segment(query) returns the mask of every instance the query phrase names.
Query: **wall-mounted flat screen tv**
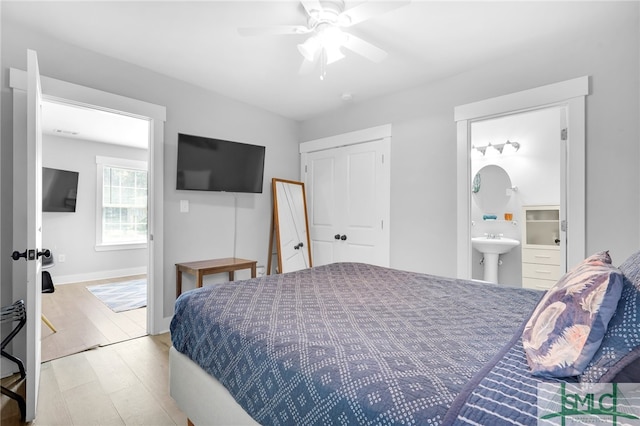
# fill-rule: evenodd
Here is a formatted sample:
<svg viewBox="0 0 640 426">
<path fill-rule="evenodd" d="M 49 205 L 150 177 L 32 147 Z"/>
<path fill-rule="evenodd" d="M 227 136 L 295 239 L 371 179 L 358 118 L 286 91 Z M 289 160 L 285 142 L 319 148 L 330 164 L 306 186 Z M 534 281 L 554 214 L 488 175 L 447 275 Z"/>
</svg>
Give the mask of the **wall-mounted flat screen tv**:
<svg viewBox="0 0 640 426">
<path fill-rule="evenodd" d="M 42 212 L 76 212 L 76 207 L 77 195 L 79 172 L 43 167 L 42 172 L 42 191 L 43 195 Z"/>
<path fill-rule="evenodd" d="M 262 193 L 265 155 L 265 147 L 243 143 L 183 134 L 178 134 L 177 179 L 176 189 L 184 190 L 216 191 L 250 193 Z"/>
</svg>

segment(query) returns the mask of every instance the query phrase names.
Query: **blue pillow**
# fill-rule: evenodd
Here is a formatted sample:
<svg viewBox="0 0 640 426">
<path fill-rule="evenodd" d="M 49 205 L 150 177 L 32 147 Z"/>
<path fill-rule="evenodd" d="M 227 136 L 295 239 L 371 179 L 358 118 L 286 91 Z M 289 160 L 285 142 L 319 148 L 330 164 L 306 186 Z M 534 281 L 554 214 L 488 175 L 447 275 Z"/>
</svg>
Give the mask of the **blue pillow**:
<svg viewBox="0 0 640 426">
<path fill-rule="evenodd" d="M 640 251 L 638 251 L 621 264 L 619 268 L 625 278 L 621 297 L 614 315 L 611 320 L 607 331 L 600 347 L 580 377 L 580 382 L 640 382 Z"/>
<path fill-rule="evenodd" d="M 611 318 L 615 312 L 622 292 L 623 280 L 621 272 L 611 265 L 611 260 L 607 252 L 601 252 L 586 259 L 560 279 L 543 297 L 534 311 L 523 331 L 523 343 L 529 365 L 533 375 L 545 377 L 562 377 L 577 376 L 581 374 L 600 346 Z"/>
</svg>

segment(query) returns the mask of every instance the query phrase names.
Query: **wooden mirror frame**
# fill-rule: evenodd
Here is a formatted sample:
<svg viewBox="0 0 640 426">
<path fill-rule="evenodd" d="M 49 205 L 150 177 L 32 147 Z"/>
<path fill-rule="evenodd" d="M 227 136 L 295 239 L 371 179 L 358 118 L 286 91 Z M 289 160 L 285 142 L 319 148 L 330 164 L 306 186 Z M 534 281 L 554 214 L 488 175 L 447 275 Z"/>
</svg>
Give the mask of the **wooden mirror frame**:
<svg viewBox="0 0 640 426">
<path fill-rule="evenodd" d="M 275 233 L 278 268 L 277 273 L 291 272 L 312 267 L 311 249 L 305 187 L 303 182 L 276 178 L 272 178 L 273 208 L 271 237 L 269 243 L 269 257 L 267 274 L 271 274 L 273 239 Z M 291 236 L 289 230 L 296 230 L 295 235 Z M 296 188 L 295 194 L 291 194 L 291 188 Z M 299 235 L 300 228 L 304 231 L 304 235 Z M 292 200 L 292 196 L 297 196 L 296 200 Z M 281 193 L 289 188 L 288 193 Z"/>
</svg>

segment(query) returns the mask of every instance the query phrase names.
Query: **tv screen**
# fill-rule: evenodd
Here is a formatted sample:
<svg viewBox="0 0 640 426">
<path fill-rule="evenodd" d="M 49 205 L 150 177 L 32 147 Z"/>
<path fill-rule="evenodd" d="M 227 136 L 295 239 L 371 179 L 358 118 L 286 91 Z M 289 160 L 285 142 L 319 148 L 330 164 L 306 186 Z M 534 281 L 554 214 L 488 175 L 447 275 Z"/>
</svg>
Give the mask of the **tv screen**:
<svg viewBox="0 0 640 426">
<path fill-rule="evenodd" d="M 177 177 L 176 189 L 181 190 L 192 190 L 234 192 L 262 193 L 265 152 L 265 147 L 236 142 L 182 134 L 178 134 Z"/>
<path fill-rule="evenodd" d="M 43 167 L 42 180 L 42 191 L 43 195 L 42 212 L 76 212 L 76 207 L 78 181 L 79 173 L 74 171 L 69 171 Z"/>
</svg>

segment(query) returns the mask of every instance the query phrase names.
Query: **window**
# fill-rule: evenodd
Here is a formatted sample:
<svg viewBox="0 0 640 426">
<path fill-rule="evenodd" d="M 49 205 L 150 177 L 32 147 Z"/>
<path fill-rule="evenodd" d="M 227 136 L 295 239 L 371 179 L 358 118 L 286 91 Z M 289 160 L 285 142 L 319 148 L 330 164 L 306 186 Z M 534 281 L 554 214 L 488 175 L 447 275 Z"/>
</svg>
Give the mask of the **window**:
<svg viewBox="0 0 640 426">
<path fill-rule="evenodd" d="M 96 214 L 97 220 L 97 237 L 96 250 L 107 250 L 131 248 L 145 248 L 147 241 L 147 162 L 103 157 L 97 157 L 97 210 Z"/>
</svg>

